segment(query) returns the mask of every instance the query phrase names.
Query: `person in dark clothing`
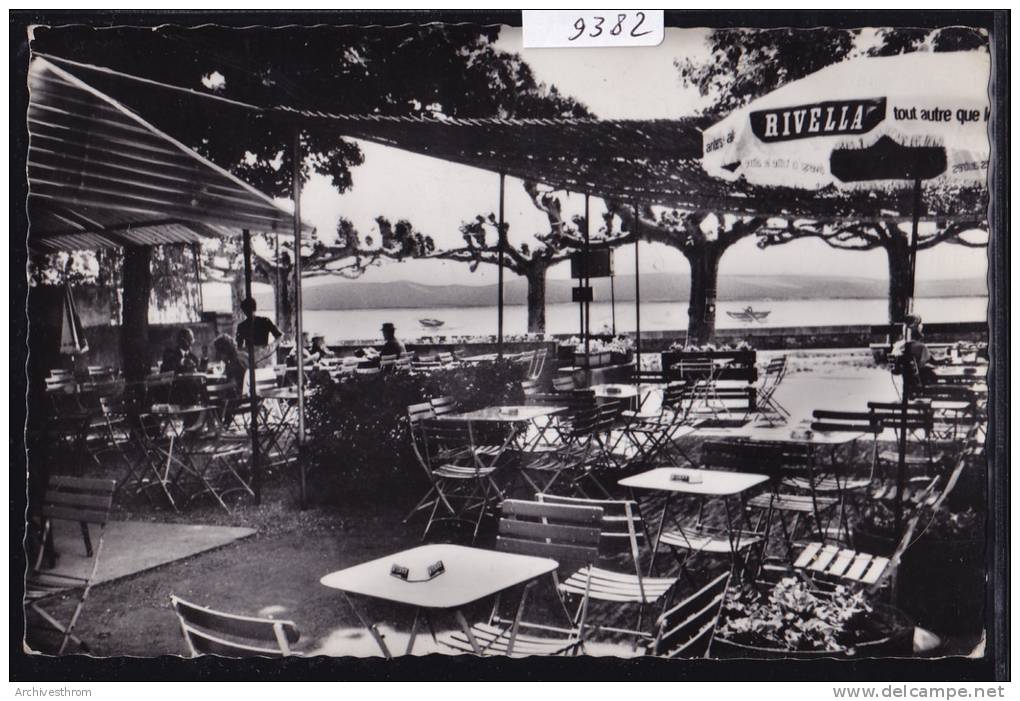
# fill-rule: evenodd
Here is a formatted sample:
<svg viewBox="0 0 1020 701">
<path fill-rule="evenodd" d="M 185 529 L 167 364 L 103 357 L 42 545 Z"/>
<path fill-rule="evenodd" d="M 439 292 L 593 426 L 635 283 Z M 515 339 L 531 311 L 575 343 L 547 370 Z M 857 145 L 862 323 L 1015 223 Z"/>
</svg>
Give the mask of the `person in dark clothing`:
<svg viewBox="0 0 1020 701">
<path fill-rule="evenodd" d="M 177 333 L 175 346 L 165 349 L 160 368 L 161 372 L 187 373 L 196 372 L 200 363 L 197 357 L 191 350 L 194 340 L 194 333 L 189 328 L 182 328 Z"/>
<path fill-rule="evenodd" d="M 245 350 L 250 336 L 257 355 L 256 363 L 259 367 L 267 359 L 272 357 L 272 352 L 265 353 L 264 349 L 270 345 L 269 336 L 273 336 L 275 341 L 279 341 L 283 334 L 273 321 L 265 317 L 255 315 L 257 307 L 255 300 L 249 297 L 241 302 L 240 307 L 246 318 L 238 324 L 236 332 L 236 342 L 239 350 Z"/>
<path fill-rule="evenodd" d="M 244 379 L 247 373 L 247 367 L 234 342 L 228 335 L 224 334 L 216 338 L 213 344 L 216 361 L 224 363 L 224 376 L 235 383 L 239 391 L 243 388 Z"/>
<path fill-rule="evenodd" d="M 319 358 L 319 354 L 315 352 L 309 340 L 309 335 L 303 332 L 302 335 L 303 360 L 306 365 L 317 362 Z M 297 367 L 297 347 L 295 346 L 288 355 L 285 362 L 288 367 Z"/>
<path fill-rule="evenodd" d="M 395 327 L 391 322 L 387 322 L 382 325 L 382 331 L 384 338 L 384 344 L 380 350 L 380 355 L 394 355 L 398 356 L 406 352 L 405 347 L 395 336 Z"/>
</svg>

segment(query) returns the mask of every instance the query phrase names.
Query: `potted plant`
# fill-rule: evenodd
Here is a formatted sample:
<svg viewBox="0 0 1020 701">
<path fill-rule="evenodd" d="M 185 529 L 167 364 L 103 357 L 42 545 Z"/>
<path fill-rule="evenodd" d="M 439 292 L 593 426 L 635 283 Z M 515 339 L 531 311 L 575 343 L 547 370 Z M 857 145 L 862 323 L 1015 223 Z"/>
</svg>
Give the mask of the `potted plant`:
<svg viewBox="0 0 1020 701">
<path fill-rule="evenodd" d="M 862 591 L 851 591 L 842 585 L 823 592 L 807 581 L 788 575 L 773 585 L 761 583 L 733 591 L 724 605 L 712 649 L 713 654 L 728 657 L 748 657 L 774 659 L 810 659 L 826 657 L 853 657 L 909 654 L 912 650 L 913 626 L 900 612 L 890 607 L 869 603 Z"/>
<path fill-rule="evenodd" d="M 971 507 L 958 511 L 943 507 L 921 519 L 913 542 L 903 554 L 897 576 L 897 600 L 902 608 L 917 619 L 918 624 L 937 633 L 955 635 L 979 632 L 983 626 L 985 597 L 985 562 L 984 513 Z"/>
</svg>

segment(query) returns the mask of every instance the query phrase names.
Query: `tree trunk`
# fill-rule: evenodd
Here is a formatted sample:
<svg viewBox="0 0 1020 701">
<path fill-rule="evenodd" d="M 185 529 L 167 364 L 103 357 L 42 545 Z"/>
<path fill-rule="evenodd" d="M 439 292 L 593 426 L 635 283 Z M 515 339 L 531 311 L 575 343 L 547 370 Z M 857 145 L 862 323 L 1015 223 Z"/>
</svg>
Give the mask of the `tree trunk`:
<svg viewBox="0 0 1020 701">
<path fill-rule="evenodd" d="M 887 256 L 889 276 L 888 307 L 889 323 L 902 322 L 907 312 L 908 302 L 911 292 L 910 287 L 909 244 L 906 235 L 892 237 L 885 246 Z"/>
<path fill-rule="evenodd" d="M 245 298 L 244 279 L 244 273 L 240 270 L 234 270 L 230 281 L 231 293 L 231 312 L 236 326 L 244 318 L 240 306 L 241 301 Z"/>
<path fill-rule="evenodd" d="M 278 275 L 274 272 L 270 281 L 274 290 L 275 321 L 278 327 L 287 337 L 292 336 L 295 316 L 294 311 L 295 285 L 294 270 L 290 267 L 285 267 L 280 270 Z"/>
<path fill-rule="evenodd" d="M 708 342 L 714 337 L 715 325 L 718 266 L 722 251 L 717 245 L 706 245 L 683 251 L 691 267 L 691 283 L 689 307 L 688 342 L 693 344 L 700 345 Z"/>
<path fill-rule="evenodd" d="M 528 333 L 544 333 L 546 328 L 546 310 L 545 306 L 546 294 L 546 275 L 548 266 L 540 265 L 530 268 L 526 275 L 527 285 L 527 315 Z"/>
<path fill-rule="evenodd" d="M 152 254 L 152 246 L 130 246 L 124 248 L 122 276 L 123 292 L 121 334 L 121 356 L 123 373 L 127 380 L 140 380 L 147 376 L 150 366 L 148 343 L 149 339 L 149 310 L 152 286 L 151 260 Z"/>
</svg>

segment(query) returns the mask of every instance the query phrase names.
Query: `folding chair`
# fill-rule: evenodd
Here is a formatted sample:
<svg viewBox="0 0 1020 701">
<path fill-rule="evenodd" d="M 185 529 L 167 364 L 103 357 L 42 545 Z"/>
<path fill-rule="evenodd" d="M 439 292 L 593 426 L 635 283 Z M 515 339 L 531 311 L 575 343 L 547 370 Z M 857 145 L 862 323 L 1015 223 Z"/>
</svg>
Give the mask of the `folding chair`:
<svg viewBox="0 0 1020 701">
<path fill-rule="evenodd" d="M 99 565 L 105 530 L 116 487 L 116 481 L 62 476 L 50 478 L 39 513 L 43 520 L 38 554 L 26 578 L 24 603 L 30 610 L 39 615 L 48 626 L 62 635 L 57 654 L 62 654 L 70 640 L 87 652 L 89 647 L 72 633 L 89 594 Z M 44 567 L 47 551 L 51 547 L 53 524 L 56 520 L 79 524 L 86 536 L 90 525 L 99 528 L 95 546 L 91 547 L 91 535 L 86 540 L 86 563 L 69 553 L 62 553 L 60 559 L 63 569 Z M 68 622 L 63 624 L 43 608 L 44 603 L 53 597 L 68 595 L 78 591 L 77 604 Z M 86 567 L 74 567 L 75 563 Z"/>
<path fill-rule="evenodd" d="M 576 385 L 574 377 L 572 373 L 556 373 L 552 379 L 552 385 L 554 392 L 563 393 L 571 392 L 576 389 Z"/>
<path fill-rule="evenodd" d="M 812 486 L 815 481 L 815 456 L 813 446 L 799 443 L 746 440 L 719 442 L 706 442 L 703 446 L 703 461 L 707 466 L 736 468 L 740 471 L 767 474 L 771 479 L 771 491 L 750 498 L 746 505 L 759 514 L 756 532 L 762 538 L 763 548 L 768 549 L 773 521 L 777 516 L 786 552 L 792 563 L 794 542 L 799 538 L 801 520 L 811 520 L 818 538 L 825 541 L 828 531 L 828 523 L 839 500 L 835 497 L 819 494 Z M 783 487 L 784 478 L 807 478 L 809 494 L 800 494 Z"/>
<path fill-rule="evenodd" d="M 521 385 L 522 392 L 525 397 L 532 397 L 538 394 L 538 384 L 537 380 L 522 380 Z"/>
<path fill-rule="evenodd" d="M 757 389 L 757 407 L 762 416 L 770 425 L 774 425 L 786 422 L 790 415 L 789 411 L 775 398 L 775 393 L 785 377 L 787 369 L 787 356 L 784 354 L 771 360 L 766 367 L 765 372 Z"/>
<path fill-rule="evenodd" d="M 572 614 L 562 597 L 558 571 L 590 570 L 598 558 L 603 511 L 599 507 L 560 505 L 506 499 L 501 505 L 501 516 L 496 544 L 496 550 L 522 555 L 556 559 L 560 568 L 551 575 L 557 605 L 567 624 L 566 628 L 523 620 L 528 593 L 538 582 L 526 583 L 512 618 L 500 617 L 500 598 L 496 599 L 487 621 L 471 626 L 472 634 L 482 648 L 483 654 L 517 657 L 531 655 L 571 655 L 583 652 L 591 577 L 587 579 L 581 589 L 579 606 Z M 474 648 L 464 632 L 457 631 L 441 638 L 441 643 L 460 651 L 474 653 Z"/>
<path fill-rule="evenodd" d="M 548 349 L 544 347 L 535 351 L 532 362 L 528 370 L 527 379 L 537 381 L 542 375 L 548 353 Z"/>
<path fill-rule="evenodd" d="M 570 417 L 552 427 L 555 432 L 555 441 L 533 455 L 523 455 L 519 471 L 530 487 L 540 492 L 549 492 L 557 485 L 562 485 L 567 494 L 585 493 L 582 483 L 591 479 L 601 495 L 609 496 L 605 488 L 592 473 L 602 462 L 601 455 L 604 449 L 599 434 L 605 424 L 599 408 L 592 402 L 572 410 Z"/>
<path fill-rule="evenodd" d="M 656 635 L 648 654 L 670 658 L 708 658 L 723 605 L 727 595 L 731 576 L 729 572 L 720 575 L 696 592 L 662 614 L 656 624 Z"/>
<path fill-rule="evenodd" d="M 691 425 L 691 412 L 694 396 L 685 389 L 685 382 L 666 384 L 662 390 L 661 400 L 658 411 L 651 412 L 633 411 L 624 411 L 621 415 L 623 422 L 619 432 L 620 438 L 614 445 L 614 452 L 621 443 L 627 455 L 626 465 L 630 466 L 651 465 L 664 461 L 669 462 L 673 459 L 682 459 L 691 462 L 688 456 L 677 446 L 676 442 L 684 428 Z"/>
<path fill-rule="evenodd" d="M 810 475 L 802 477 L 796 476 L 784 478 L 783 486 L 824 495 L 834 495 L 839 501 L 839 527 L 849 541 L 849 526 L 846 512 L 848 501 L 853 495 L 864 495 L 875 478 L 878 455 L 878 437 L 883 428 L 871 412 L 854 412 L 814 410 L 811 430 L 828 433 L 849 433 L 870 440 L 871 444 L 867 475 L 863 475 L 858 465 L 860 461 L 855 453 L 857 438 L 846 447 L 846 455 L 840 458 L 837 453 L 839 448 L 834 446 L 827 464 L 815 463 L 816 468 Z"/>
<path fill-rule="evenodd" d="M 811 542 L 804 545 L 793 562 L 793 567 L 819 582 L 877 589 L 885 583 L 905 551 L 912 544 L 921 509 L 909 521 L 893 554 L 887 557 L 876 555 L 829 543 Z M 918 496 L 918 504 L 925 506 L 932 502 L 939 480 L 935 477 Z"/>
<path fill-rule="evenodd" d="M 629 500 L 571 498 L 540 493 L 535 496 L 540 503 L 593 508 L 601 508 L 603 512 L 600 552 L 600 562 L 624 561 L 628 563 L 626 572 L 608 569 L 592 564 L 576 571 L 558 586 L 565 596 L 580 597 L 582 606 L 594 602 L 605 603 L 607 608 L 606 623 L 588 624 L 600 630 L 649 640 L 653 633 L 642 629 L 646 608 L 659 605 L 659 614 L 663 613 L 670 604 L 678 579 L 674 577 L 649 577 L 642 574 L 640 543 L 648 543 L 645 527 L 637 502 Z M 636 605 L 638 609 L 634 628 L 614 625 L 618 619 L 627 617 L 618 609 L 625 605 Z"/>
<path fill-rule="evenodd" d="M 299 654 L 290 649 L 300 638 L 300 633 L 293 621 L 250 617 L 226 613 L 191 603 L 171 594 L 171 604 L 178 618 L 189 653 L 194 658 L 204 655 L 214 655 L 237 658 L 259 657 L 280 658 Z"/>
<path fill-rule="evenodd" d="M 931 402 L 927 400 L 909 402 L 904 421 L 902 404 L 898 402 L 868 402 L 867 406 L 876 421 L 884 428 L 893 431 L 896 441 L 896 447 L 880 451 L 878 455 L 878 468 L 889 468 L 883 471 L 883 476 L 895 475 L 898 468 L 899 454 L 899 444 L 903 431 L 907 433 L 907 453 L 905 459 L 907 471 L 924 469 L 929 476 L 933 476 L 944 456 L 941 452 L 935 450 L 934 441 L 934 414 Z M 910 448 L 912 443 L 920 448 L 919 452 Z"/>
<path fill-rule="evenodd" d="M 491 458 L 479 452 L 475 445 L 474 433 L 470 423 L 436 419 L 425 419 L 420 422 L 420 443 L 425 452 L 421 452 L 417 444 L 413 446 L 420 464 L 425 470 L 436 496 L 430 503 L 428 495 L 424 501 L 431 504 L 432 508 L 422 536 L 423 541 L 435 523 L 443 521 L 464 522 L 473 525 L 472 541 L 476 538 L 485 513 L 493 501 L 502 500 L 503 494 L 494 477 L 499 467 L 498 456 Z M 422 510 L 420 504 L 414 511 Z M 477 512 L 473 519 L 470 512 Z"/>
</svg>

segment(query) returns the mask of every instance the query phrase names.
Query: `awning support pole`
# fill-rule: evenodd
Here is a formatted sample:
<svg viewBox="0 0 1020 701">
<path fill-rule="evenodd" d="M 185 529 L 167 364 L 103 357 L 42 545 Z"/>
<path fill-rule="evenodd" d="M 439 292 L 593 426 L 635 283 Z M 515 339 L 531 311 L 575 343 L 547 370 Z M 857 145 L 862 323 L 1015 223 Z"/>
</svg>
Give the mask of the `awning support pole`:
<svg viewBox="0 0 1020 701">
<path fill-rule="evenodd" d="M 908 325 L 904 322 L 904 353 L 900 361 L 902 365 L 901 369 L 902 395 L 900 432 L 899 437 L 897 479 L 895 510 L 895 532 L 898 536 L 902 534 L 903 518 L 903 501 L 906 485 L 907 422 L 911 384 L 914 378 L 915 362 L 910 344 L 913 339 L 906 338 Z M 918 176 L 914 181 L 913 196 L 913 212 L 909 250 L 909 280 L 907 312 L 912 314 L 913 306 L 915 272 L 921 202 L 921 180 Z"/>
<path fill-rule="evenodd" d="M 590 272 L 589 267 L 590 257 L 589 195 L 586 191 L 584 198 L 584 249 L 582 273 L 584 280 L 584 287 L 590 289 Z M 586 361 L 585 366 L 586 386 L 590 386 L 591 378 L 590 335 L 590 304 L 586 297 L 583 303 L 584 315 L 583 333 Z"/>
<path fill-rule="evenodd" d="M 246 341 L 248 360 L 248 381 L 250 412 L 250 428 L 252 471 L 252 488 L 256 505 L 261 504 L 262 470 L 258 429 L 258 421 L 259 408 L 256 385 L 255 334 L 255 323 L 250 319 L 248 326 L 248 337 Z M 252 264 L 251 237 L 248 229 L 242 231 L 244 273 L 245 298 L 252 299 Z"/>
<path fill-rule="evenodd" d="M 502 358 L 503 354 L 504 303 L 503 289 L 504 285 L 504 261 L 506 241 L 504 226 L 505 174 L 501 172 L 499 176 L 498 221 L 498 294 L 497 353 L 498 357 Z"/>
<path fill-rule="evenodd" d="M 298 455 L 297 460 L 300 479 L 300 505 L 302 509 L 306 507 L 306 474 L 301 462 L 300 451 L 305 439 L 304 365 L 302 335 L 302 275 L 300 202 L 301 198 L 301 168 L 303 161 L 303 154 L 301 146 L 301 132 L 299 128 L 294 130 L 292 159 L 292 187 L 294 206 L 293 226 L 294 230 L 295 308 L 295 340 L 297 368 L 298 434 Z"/>
<path fill-rule="evenodd" d="M 635 305 L 636 325 L 635 342 L 636 368 L 640 373 L 641 367 L 641 335 L 640 312 L 641 307 L 640 302 L 640 275 L 639 252 L 640 228 L 639 208 L 636 202 L 633 206 L 634 211 L 635 259 Z"/>
</svg>

